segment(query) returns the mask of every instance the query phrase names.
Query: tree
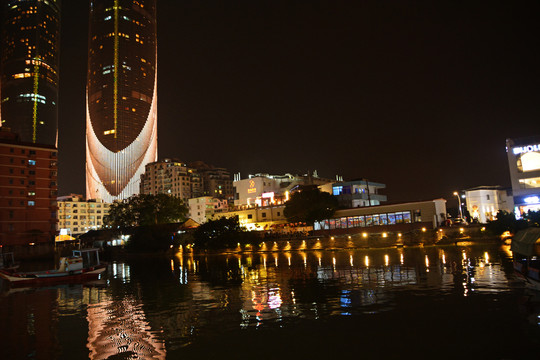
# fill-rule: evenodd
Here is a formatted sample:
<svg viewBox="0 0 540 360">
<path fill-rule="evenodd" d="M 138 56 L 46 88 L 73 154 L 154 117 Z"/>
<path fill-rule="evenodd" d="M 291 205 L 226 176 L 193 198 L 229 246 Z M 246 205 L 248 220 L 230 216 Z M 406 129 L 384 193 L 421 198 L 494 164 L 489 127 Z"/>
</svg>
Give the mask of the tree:
<svg viewBox="0 0 540 360">
<path fill-rule="evenodd" d="M 526 220 L 517 220 L 514 214 L 503 210 L 499 210 L 496 216 L 496 220 L 490 221 L 488 222 L 487 227 L 489 231 L 496 235 L 500 235 L 507 231 L 514 234 L 518 231 L 527 227 L 528 225 Z"/>
<path fill-rule="evenodd" d="M 181 199 L 165 194 L 150 195 L 148 194 L 134 195 L 128 199 L 121 202 L 117 202 L 111 205 L 108 215 L 104 217 L 103 221 L 105 225 L 110 226 L 114 228 L 118 227 L 123 228 L 135 226 L 140 226 L 161 224 L 184 221 L 188 212 L 188 208 L 183 203 Z"/>
<path fill-rule="evenodd" d="M 529 210 L 528 212 L 524 214 L 524 219 L 528 221 L 529 226 L 538 227 L 540 227 L 540 211 L 533 211 Z"/>
<path fill-rule="evenodd" d="M 209 248 L 224 248 L 236 246 L 238 242 L 239 235 L 243 230 L 240 225 L 238 216 L 233 216 L 235 217 L 227 218 L 223 217 L 216 220 L 211 220 L 199 226 L 195 231 L 193 235 L 194 237 L 196 247 Z"/>
<path fill-rule="evenodd" d="M 298 192 L 294 193 L 290 199 L 286 204 L 284 211 L 285 217 L 291 222 L 305 222 L 312 224 L 316 221 L 327 219 L 332 217 L 338 207 L 338 201 L 336 197 L 326 192 L 322 192 L 315 186 L 306 186 L 301 188 Z"/>
</svg>

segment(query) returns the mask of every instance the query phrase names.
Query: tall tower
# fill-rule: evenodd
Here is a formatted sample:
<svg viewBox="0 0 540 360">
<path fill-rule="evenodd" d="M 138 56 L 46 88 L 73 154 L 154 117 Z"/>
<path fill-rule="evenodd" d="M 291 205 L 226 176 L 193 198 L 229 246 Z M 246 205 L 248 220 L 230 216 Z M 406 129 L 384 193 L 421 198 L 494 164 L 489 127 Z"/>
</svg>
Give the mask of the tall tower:
<svg viewBox="0 0 540 360">
<path fill-rule="evenodd" d="M 86 194 L 88 199 L 101 198 L 108 202 L 118 199 L 124 199 L 139 192 L 140 175 L 144 172 L 146 164 L 157 160 L 157 81 L 156 8 L 156 0 L 90 0 L 88 73 L 86 93 L 87 101 L 86 156 Z"/>
<path fill-rule="evenodd" d="M 2 123 L 20 136 L 21 141 L 57 146 L 59 58 L 60 24 L 60 0 L 6 0 L 2 2 L 4 15 L 2 19 L 1 86 L 1 119 Z"/>
</svg>

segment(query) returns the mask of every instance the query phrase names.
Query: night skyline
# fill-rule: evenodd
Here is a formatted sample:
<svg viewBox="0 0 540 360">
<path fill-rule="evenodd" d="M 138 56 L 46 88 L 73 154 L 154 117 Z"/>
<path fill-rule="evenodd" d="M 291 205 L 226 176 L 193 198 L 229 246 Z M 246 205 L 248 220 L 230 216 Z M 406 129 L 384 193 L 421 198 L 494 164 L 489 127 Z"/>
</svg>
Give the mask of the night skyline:
<svg viewBox="0 0 540 360">
<path fill-rule="evenodd" d="M 360 4 L 285 2 L 238 2 L 231 4 L 183 1 L 157 3 L 158 43 L 158 156 L 179 158 L 186 162 L 200 160 L 241 173 L 243 179 L 250 173 L 303 173 L 317 171 L 322 177 L 365 178 L 388 185 L 385 192 L 390 202 L 444 197 L 449 201 L 453 191 L 483 185 L 510 185 L 504 140 L 538 134 L 538 51 L 535 36 L 538 31 L 539 4 L 532 2 L 516 4 L 496 2 L 470 4 L 440 3 L 421 6 L 364 2 Z M 88 29 L 88 1 L 63 2 L 59 153 L 59 194 L 84 193 L 84 88 L 86 73 L 86 56 Z"/>
</svg>

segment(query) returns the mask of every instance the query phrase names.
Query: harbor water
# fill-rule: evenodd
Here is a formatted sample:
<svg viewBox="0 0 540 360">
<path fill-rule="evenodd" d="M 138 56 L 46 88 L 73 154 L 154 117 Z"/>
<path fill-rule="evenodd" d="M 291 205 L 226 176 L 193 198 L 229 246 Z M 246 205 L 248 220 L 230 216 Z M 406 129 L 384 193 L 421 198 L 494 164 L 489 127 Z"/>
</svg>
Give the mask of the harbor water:
<svg viewBox="0 0 540 360">
<path fill-rule="evenodd" d="M 50 287 L 12 289 L 4 282 L 0 284 L 0 359 L 271 359 L 282 358 L 315 359 L 343 358 L 492 359 L 537 359 L 540 348 L 540 294 L 528 288 L 513 272 L 509 245 L 460 245 L 351 250 L 256 251 L 233 254 L 196 255 L 179 253 L 172 257 L 142 256 L 128 260 L 111 262 L 100 280 L 86 284 L 75 284 Z"/>
</svg>

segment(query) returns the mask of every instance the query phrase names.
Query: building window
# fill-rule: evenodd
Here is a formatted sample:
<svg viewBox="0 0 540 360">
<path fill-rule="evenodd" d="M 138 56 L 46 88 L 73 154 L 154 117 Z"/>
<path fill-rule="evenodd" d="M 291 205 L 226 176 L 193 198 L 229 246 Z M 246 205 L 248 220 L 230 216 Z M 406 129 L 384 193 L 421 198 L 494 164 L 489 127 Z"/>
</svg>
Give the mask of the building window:
<svg viewBox="0 0 540 360">
<path fill-rule="evenodd" d="M 248 214 L 247 217 L 248 219 L 252 219 L 252 214 Z"/>
<path fill-rule="evenodd" d="M 486 196 L 488 201 L 489 199 L 490 201 L 490 195 L 488 194 Z"/>
<path fill-rule="evenodd" d="M 35 201 L 30 200 L 29 202 L 28 200 L 28 206 L 35 206 Z"/>
</svg>

